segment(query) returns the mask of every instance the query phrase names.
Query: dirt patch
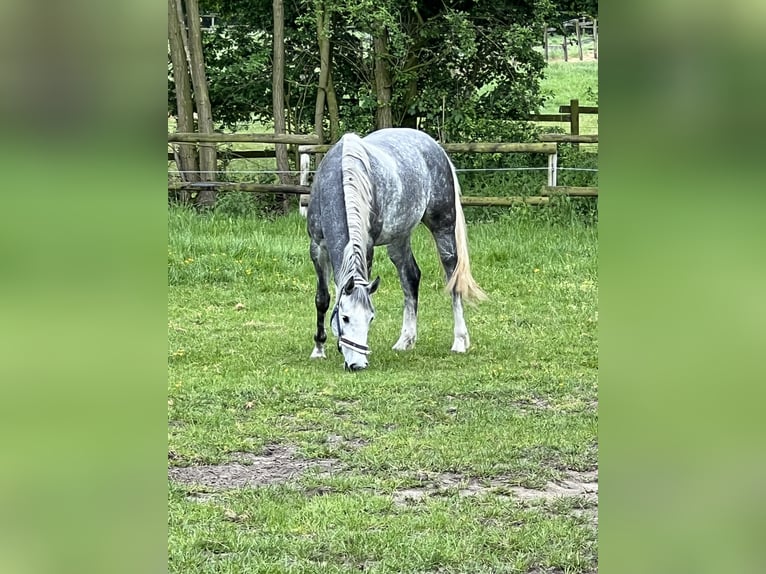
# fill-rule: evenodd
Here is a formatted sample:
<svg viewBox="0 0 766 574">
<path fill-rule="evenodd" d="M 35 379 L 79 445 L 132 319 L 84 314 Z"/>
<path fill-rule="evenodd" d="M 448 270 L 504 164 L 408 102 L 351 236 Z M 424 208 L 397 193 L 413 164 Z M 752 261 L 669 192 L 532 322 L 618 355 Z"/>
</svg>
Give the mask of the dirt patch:
<svg viewBox="0 0 766 574">
<path fill-rule="evenodd" d="M 546 399 L 532 396 L 524 399 L 519 398 L 512 403 L 520 410 L 526 412 L 533 412 L 543 410 L 553 410 L 554 407 Z"/>
<path fill-rule="evenodd" d="M 516 498 L 523 500 L 549 500 L 561 497 L 583 497 L 586 502 L 593 504 L 597 504 L 598 494 L 598 480 L 597 471 L 586 472 L 568 471 L 566 478 L 557 483 L 549 482 L 544 489 L 540 490 L 516 486 L 506 487 L 512 492 Z"/>
<path fill-rule="evenodd" d="M 405 505 L 432 496 L 446 495 L 456 492 L 458 496 L 472 496 L 484 494 L 492 494 L 511 497 L 525 502 L 548 501 L 563 497 L 581 497 L 588 506 L 596 506 L 598 499 L 598 478 L 597 471 L 586 472 L 568 471 L 566 478 L 558 482 L 550 482 L 542 489 L 534 489 L 511 485 L 508 477 L 499 477 L 488 479 L 469 477 L 456 473 L 442 473 L 426 477 L 422 486 L 397 490 L 393 494 L 394 504 Z M 582 510 L 587 511 L 592 509 L 588 508 Z"/>
<path fill-rule="evenodd" d="M 456 473 L 422 473 L 418 475 L 419 486 L 400 489 L 393 492 L 393 501 L 395 505 L 405 506 L 433 496 L 452 496 L 456 494 L 461 497 L 490 494 L 514 499 L 524 503 L 547 502 L 562 498 L 577 498 L 582 502 L 581 506 L 571 509 L 570 513 L 597 524 L 598 486 L 598 471 L 587 472 L 567 471 L 566 476 L 557 482 L 549 482 L 542 490 L 514 485 L 510 477 L 478 478 Z M 292 482 L 309 470 L 316 470 L 324 474 L 340 469 L 341 463 L 336 459 L 303 459 L 294 447 L 282 445 L 267 445 L 260 454 L 245 452 L 232 453 L 232 461 L 218 465 L 201 465 L 186 467 L 173 467 L 168 470 L 168 477 L 175 482 L 201 486 L 216 490 L 246 487 L 255 487 Z M 328 435 L 327 443 L 340 448 L 359 448 L 368 443 L 361 439 L 346 439 L 338 435 Z M 332 488 L 318 487 L 307 493 L 312 496 L 329 494 Z M 199 493 L 194 496 L 201 502 L 206 502 L 210 494 Z"/>
<path fill-rule="evenodd" d="M 342 448 L 348 450 L 355 450 L 363 447 L 369 444 L 369 441 L 359 438 L 346 438 L 340 435 L 331 434 L 327 438 L 327 444 L 337 448 Z"/>
<path fill-rule="evenodd" d="M 304 459 L 299 456 L 294 447 L 279 445 L 269 445 L 258 455 L 245 452 L 232 453 L 232 462 L 218 465 L 204 465 L 169 468 L 168 475 L 171 480 L 181 483 L 200 485 L 215 489 L 224 489 L 261 486 L 286 483 L 295 480 L 308 470 L 313 469 L 328 472 L 337 467 L 339 462 L 333 459 Z"/>
</svg>

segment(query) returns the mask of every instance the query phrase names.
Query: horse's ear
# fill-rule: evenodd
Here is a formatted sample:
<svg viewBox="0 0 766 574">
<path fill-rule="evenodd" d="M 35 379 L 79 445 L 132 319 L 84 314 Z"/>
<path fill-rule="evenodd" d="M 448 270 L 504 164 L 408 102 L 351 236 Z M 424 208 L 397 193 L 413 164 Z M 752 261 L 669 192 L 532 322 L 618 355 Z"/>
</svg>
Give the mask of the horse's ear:
<svg viewBox="0 0 766 574">
<path fill-rule="evenodd" d="M 343 290 L 346 295 L 350 295 L 354 287 L 354 278 L 353 276 L 349 278 L 344 287 Z"/>
<path fill-rule="evenodd" d="M 379 276 L 369 285 L 368 290 L 369 294 L 371 295 L 376 292 L 379 286 L 380 281 L 380 277 Z"/>
</svg>

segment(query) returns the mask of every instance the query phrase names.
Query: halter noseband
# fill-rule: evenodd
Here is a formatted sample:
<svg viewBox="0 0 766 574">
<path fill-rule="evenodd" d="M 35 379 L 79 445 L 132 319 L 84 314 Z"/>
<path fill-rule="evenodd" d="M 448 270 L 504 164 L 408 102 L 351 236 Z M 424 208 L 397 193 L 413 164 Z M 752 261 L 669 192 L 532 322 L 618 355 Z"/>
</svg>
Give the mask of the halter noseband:
<svg viewBox="0 0 766 574">
<path fill-rule="evenodd" d="M 341 346 L 342 346 L 361 354 L 368 355 L 372 353 L 369 347 L 351 340 L 343 336 L 340 320 L 338 316 L 338 306 L 336 303 L 331 317 L 331 321 L 335 322 L 338 334 L 339 351 Z"/>
</svg>

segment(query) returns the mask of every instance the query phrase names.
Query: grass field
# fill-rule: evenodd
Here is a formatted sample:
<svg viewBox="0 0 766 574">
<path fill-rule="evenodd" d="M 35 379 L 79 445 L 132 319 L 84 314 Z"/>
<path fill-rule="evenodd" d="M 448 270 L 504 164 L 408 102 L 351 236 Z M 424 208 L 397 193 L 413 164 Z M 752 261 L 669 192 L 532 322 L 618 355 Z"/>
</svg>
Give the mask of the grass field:
<svg viewBox="0 0 766 574">
<path fill-rule="evenodd" d="M 540 87 L 547 100 L 540 113 L 559 113 L 559 105 L 568 105 L 571 99 L 578 99 L 581 106 L 598 106 L 598 63 L 594 61 L 574 62 L 550 62 L 545 70 L 544 77 Z M 598 114 L 581 114 L 580 119 L 581 133 L 598 133 Z"/>
<path fill-rule="evenodd" d="M 545 70 L 544 78 L 541 84 L 541 89 L 546 98 L 545 103 L 539 113 L 559 113 L 559 105 L 568 105 L 571 99 L 578 99 L 581 106 L 598 106 L 598 61 L 581 61 L 568 62 L 558 61 L 549 62 Z M 598 114 L 580 114 L 580 134 L 598 134 Z M 568 133 L 569 129 L 569 123 L 560 123 L 542 122 L 537 124 L 547 129 L 555 126 Z M 598 144 L 581 144 L 578 148 L 582 151 L 597 154 L 598 150 Z M 582 162 L 582 157 L 577 159 Z"/>
<path fill-rule="evenodd" d="M 173 208 L 169 213 L 168 281 L 169 567 L 171 572 L 313 572 L 588 573 L 596 571 L 597 411 L 597 230 L 574 219 L 563 225 L 522 211 L 469 227 L 474 275 L 491 299 L 466 313 L 473 348 L 466 355 L 451 355 L 452 317 L 431 238 L 421 227 L 412 240 L 422 272 L 419 338 L 414 350 L 399 354 L 389 349 L 400 333 L 402 295 L 394 269 L 381 249 L 376 255 L 375 271 L 383 280 L 375 299 L 378 314 L 369 339 L 373 351 L 369 370 L 345 374 L 340 356 L 330 344 L 326 361 L 310 362 L 314 324 L 314 274 L 308 255 L 305 221 L 295 214 L 280 218 L 227 218 L 221 213 L 203 216 Z"/>
</svg>

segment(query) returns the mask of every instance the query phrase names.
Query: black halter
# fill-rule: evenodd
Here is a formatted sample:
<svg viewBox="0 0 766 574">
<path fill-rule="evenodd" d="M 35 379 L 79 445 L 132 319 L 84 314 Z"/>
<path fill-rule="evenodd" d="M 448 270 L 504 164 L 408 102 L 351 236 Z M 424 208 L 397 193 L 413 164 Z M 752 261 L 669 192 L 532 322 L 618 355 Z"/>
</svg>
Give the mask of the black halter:
<svg viewBox="0 0 766 574">
<path fill-rule="evenodd" d="M 332 312 L 331 321 L 335 324 L 338 334 L 338 350 L 340 351 L 342 346 L 362 354 L 367 355 L 371 354 L 371 351 L 369 347 L 356 342 L 343 336 L 340 319 L 338 316 L 338 305 L 336 304 Z"/>
</svg>

